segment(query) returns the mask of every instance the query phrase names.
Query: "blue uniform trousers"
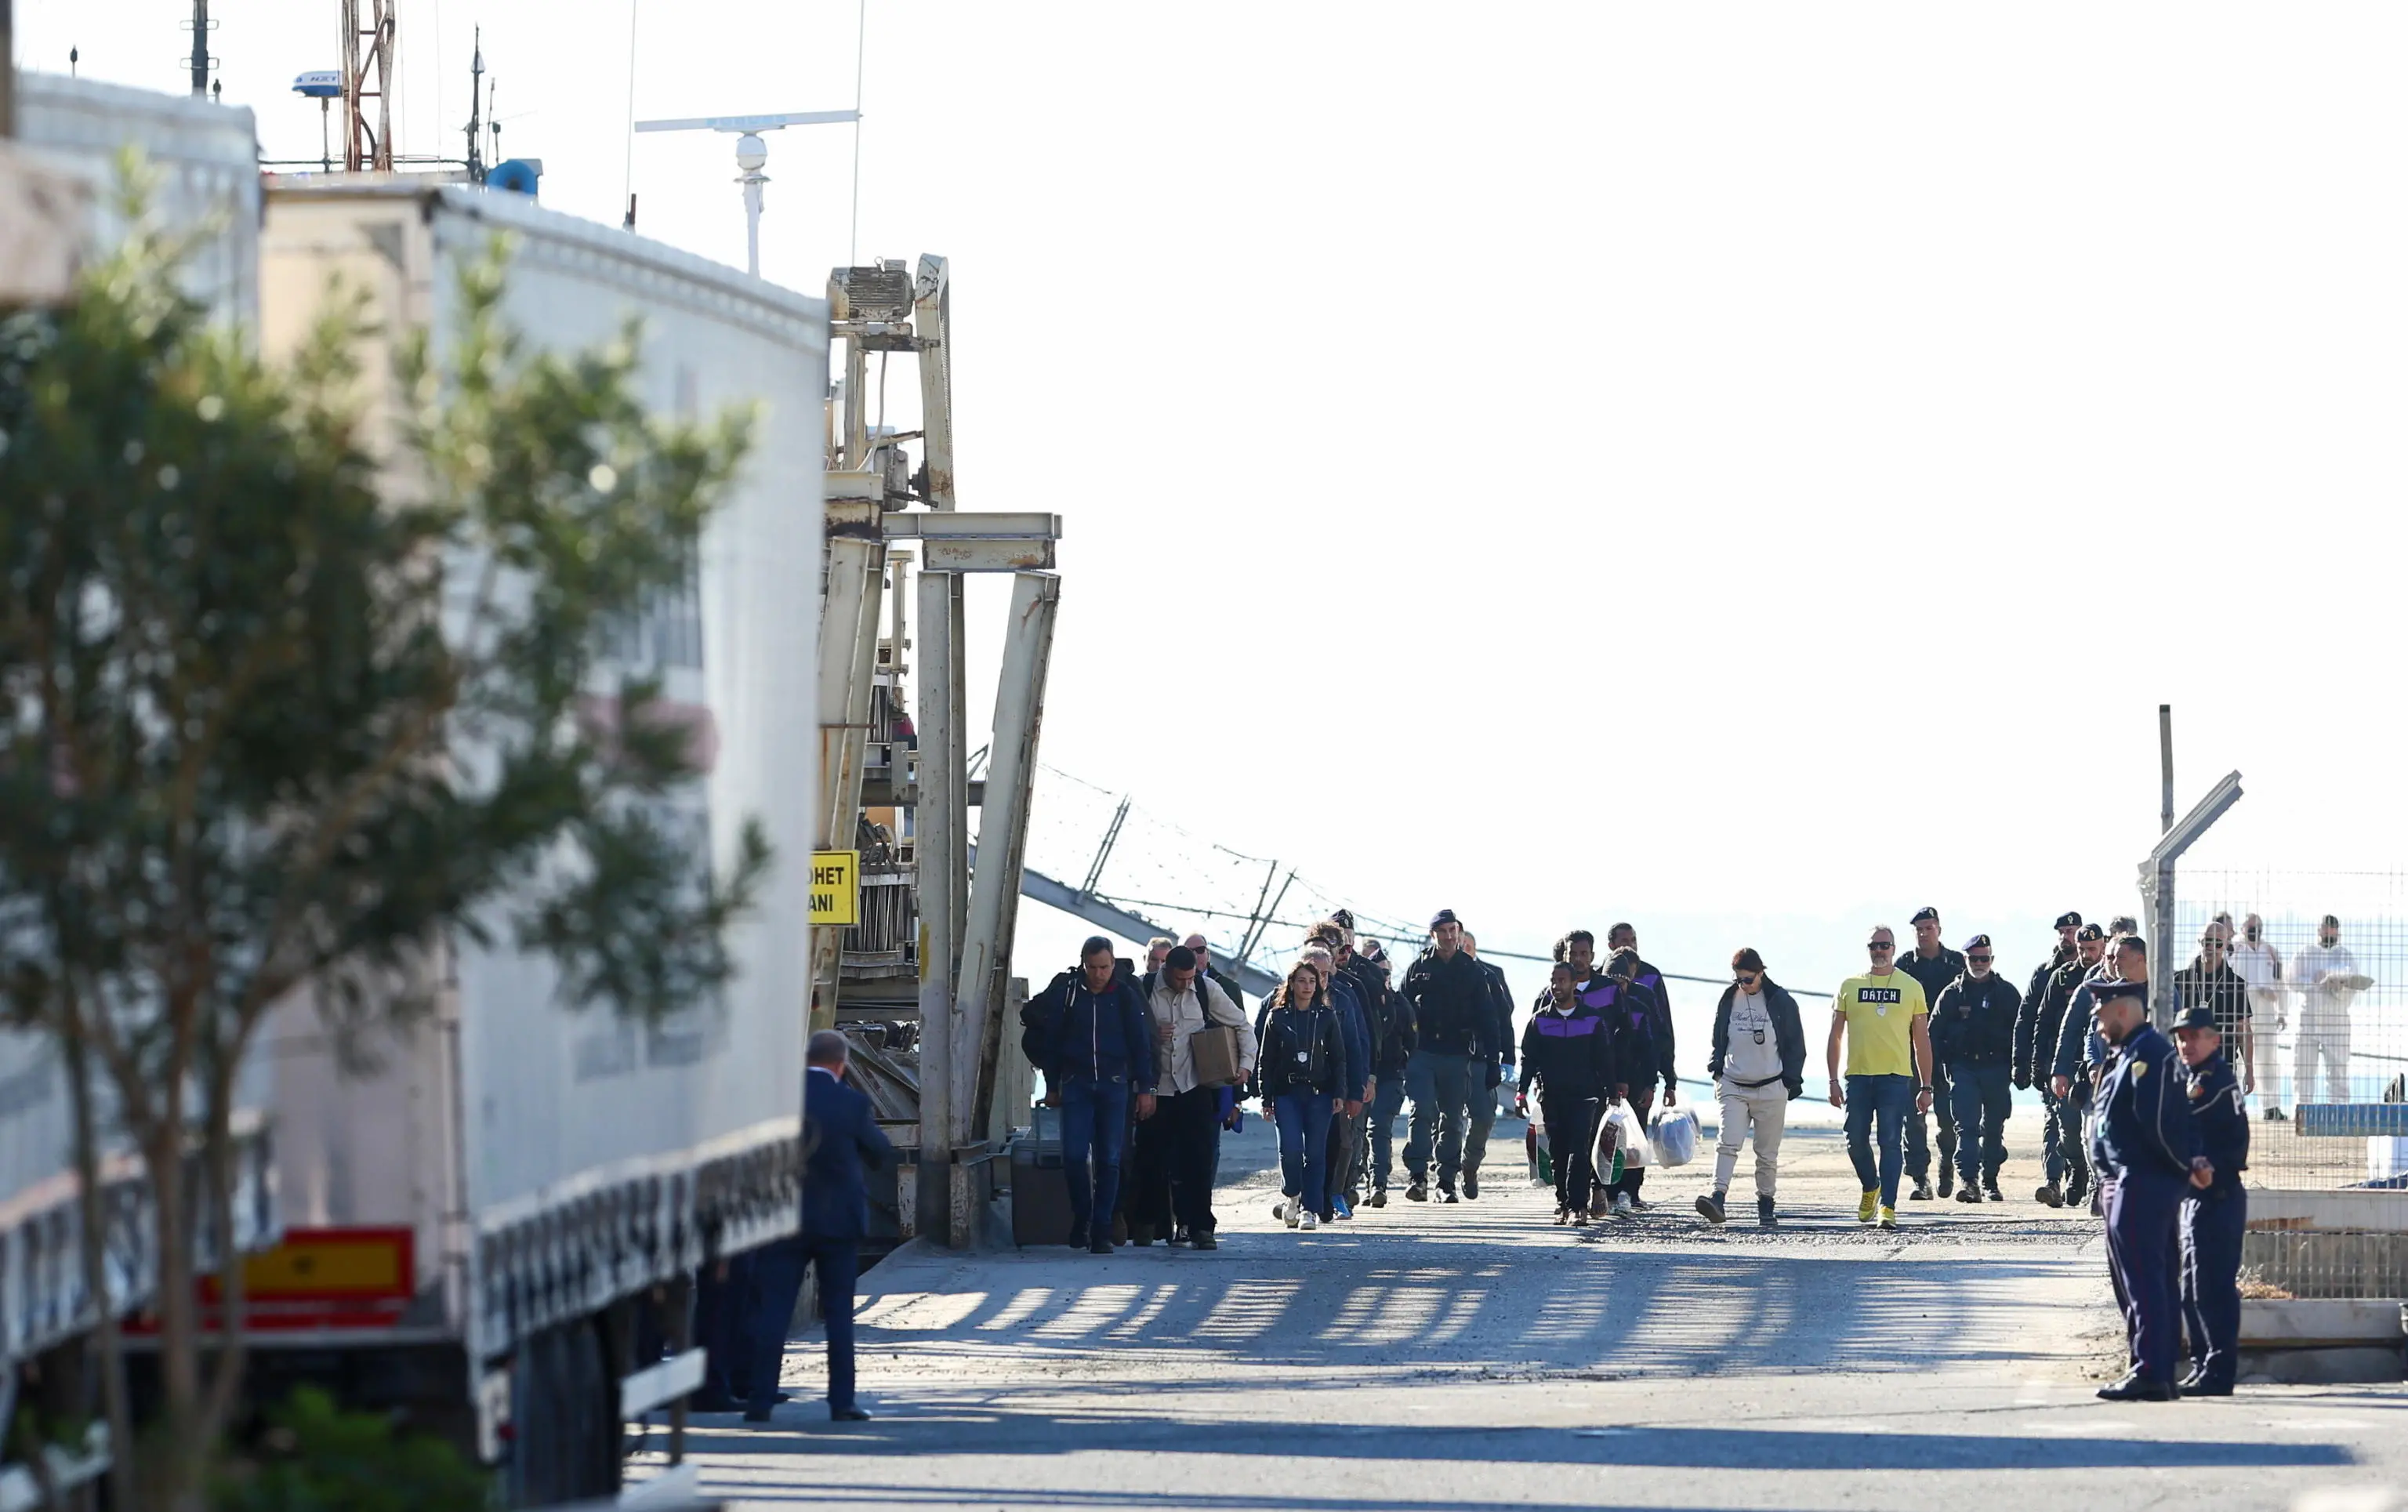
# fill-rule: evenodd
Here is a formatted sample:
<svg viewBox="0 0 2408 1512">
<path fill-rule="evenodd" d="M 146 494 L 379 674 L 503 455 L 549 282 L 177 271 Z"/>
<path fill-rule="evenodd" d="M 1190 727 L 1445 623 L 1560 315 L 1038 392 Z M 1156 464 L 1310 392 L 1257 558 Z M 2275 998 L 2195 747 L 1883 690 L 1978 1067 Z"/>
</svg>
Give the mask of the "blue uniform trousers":
<svg viewBox="0 0 2408 1512">
<path fill-rule="evenodd" d="M 1452 1189 L 1462 1159 L 1471 1067 L 1476 1063 L 1465 1055 L 1417 1050 L 1410 1058 L 1406 1072 L 1406 1089 L 1413 1104 L 1404 1158 L 1410 1179 L 1416 1185 L 1426 1183 L 1435 1148 L 1438 1185 Z"/>
<path fill-rule="evenodd" d="M 1381 1077 L 1376 1087 L 1369 1122 L 1369 1150 L 1372 1191 L 1385 1191 L 1393 1166 L 1394 1122 L 1401 1111 L 1405 1097 L 1404 1073 L 1400 1070 Z"/>
<path fill-rule="evenodd" d="M 706 1264 L 696 1275 L 693 1331 L 694 1343 L 706 1349 L 706 1375 L 698 1395 L 723 1402 L 741 1402 L 747 1398 L 751 1352 L 745 1329 L 750 1295 L 752 1255 L 747 1253 L 724 1260 L 726 1274 L 722 1279 L 714 1264 Z"/>
<path fill-rule="evenodd" d="M 1948 1068 L 1949 1110 L 1956 1129 L 1954 1155 L 1957 1177 L 1968 1186 L 1994 1186 L 2006 1156 L 2003 1131 L 2011 1111 L 2012 1088 L 2010 1069 L 2004 1065 L 1980 1066 L 1959 1064 Z"/>
<path fill-rule="evenodd" d="M 2190 1357 L 2210 1384 L 2230 1385 L 2237 1373 L 2241 1302 L 2237 1282 L 2246 1220 L 2246 1192 L 2236 1183 L 2205 1191 L 2188 1190 L 2181 1205 L 2182 1301 Z"/>
<path fill-rule="evenodd" d="M 2108 1257 L 2126 1320 L 2132 1366 L 2145 1381 L 2175 1382 L 2181 1311 L 2177 1267 L 2179 1213 L 2186 1181 L 2180 1176 L 2155 1170 L 2132 1170 L 2102 1181 Z"/>
<path fill-rule="evenodd" d="M 2044 1085 L 2042 1092 L 2045 1114 L 2043 1148 L 2045 1175 L 2052 1185 L 2065 1183 L 2071 1194 L 2087 1190 L 2090 1177 L 2080 1092 L 2060 1100 Z"/>
</svg>

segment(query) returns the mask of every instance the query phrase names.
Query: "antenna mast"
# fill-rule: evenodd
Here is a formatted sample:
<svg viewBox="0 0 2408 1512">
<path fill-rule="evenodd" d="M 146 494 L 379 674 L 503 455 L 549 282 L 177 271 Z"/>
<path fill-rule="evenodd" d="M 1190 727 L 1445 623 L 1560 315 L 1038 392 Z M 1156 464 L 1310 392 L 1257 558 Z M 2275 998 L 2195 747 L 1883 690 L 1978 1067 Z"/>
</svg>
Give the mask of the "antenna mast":
<svg viewBox="0 0 2408 1512">
<path fill-rule="evenodd" d="M 211 23 L 208 14 L 208 0 L 193 0 L 191 70 L 191 93 L 195 98 L 206 97 L 208 90 L 210 59 L 208 43 Z"/>
<path fill-rule="evenodd" d="M 390 96 L 398 0 L 342 0 L 343 95 L 347 117 L 345 170 L 391 171 L 394 166 L 390 127 Z M 373 98 L 377 105 L 373 126 L 367 119 L 366 102 Z"/>
<path fill-rule="evenodd" d="M 482 101 L 484 67 L 481 57 L 481 26 L 476 28 L 476 42 L 472 57 L 471 118 L 466 128 L 466 168 L 471 182 L 482 184 L 486 177 L 480 144 L 482 129 Z"/>
</svg>

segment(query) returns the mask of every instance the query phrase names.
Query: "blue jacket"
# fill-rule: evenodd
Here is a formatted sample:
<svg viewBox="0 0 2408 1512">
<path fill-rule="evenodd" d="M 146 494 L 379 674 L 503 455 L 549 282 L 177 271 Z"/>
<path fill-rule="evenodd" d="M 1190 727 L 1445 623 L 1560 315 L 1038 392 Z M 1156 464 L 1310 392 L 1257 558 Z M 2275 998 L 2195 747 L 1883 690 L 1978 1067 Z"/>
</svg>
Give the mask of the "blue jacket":
<svg viewBox="0 0 2408 1512">
<path fill-rule="evenodd" d="M 2201 1150 L 2214 1168 L 2214 1180 L 2209 1191 L 2210 1195 L 2229 1195 L 2241 1189 L 2240 1173 L 2247 1168 L 2250 1126 L 2237 1076 L 2219 1052 L 2190 1071 L 2186 1095 Z"/>
<path fill-rule="evenodd" d="M 2103 1177 L 2145 1176 L 2164 1180 L 2187 1179 L 2192 1159 L 2200 1153 L 2197 1120 L 2188 1116 L 2187 1075 L 2172 1044 L 2154 1026 L 2144 1024 L 2112 1053 L 2100 1089 L 2091 1144 L 2094 1165 Z"/>
<path fill-rule="evenodd" d="M 1331 1001 L 1338 1012 L 1342 1052 L 1340 1094 L 1351 1101 L 1359 1098 L 1365 1082 L 1372 1076 L 1369 1017 L 1358 987 L 1344 972 L 1333 973 L 1328 985 Z"/>
<path fill-rule="evenodd" d="M 871 1099 L 819 1067 L 807 1070 L 804 1123 L 805 1171 L 801 1205 L 801 1228 L 803 1237 L 857 1241 L 867 1236 L 868 1212 L 863 1162 L 882 1166 L 896 1152 L 876 1123 Z"/>
<path fill-rule="evenodd" d="M 1125 1083 L 1136 1092 L 1154 1092 L 1157 1082 L 1156 1043 L 1147 1007 L 1135 980 L 1119 975 L 1100 996 L 1087 989 L 1083 971 L 1072 970 L 1060 975 L 1026 1010 L 1033 1021 L 1031 1036 L 1023 1043 L 1031 1049 L 1032 1062 L 1045 1072 L 1050 1089 L 1071 1079 Z"/>
</svg>

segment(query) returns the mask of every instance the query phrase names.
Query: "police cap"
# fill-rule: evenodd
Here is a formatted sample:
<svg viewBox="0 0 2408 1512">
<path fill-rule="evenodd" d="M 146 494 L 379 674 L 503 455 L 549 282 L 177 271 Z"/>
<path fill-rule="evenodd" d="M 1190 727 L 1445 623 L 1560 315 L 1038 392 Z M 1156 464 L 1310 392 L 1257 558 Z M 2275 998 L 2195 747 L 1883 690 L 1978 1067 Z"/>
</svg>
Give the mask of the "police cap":
<svg viewBox="0 0 2408 1512">
<path fill-rule="evenodd" d="M 2076 911 L 2069 911 L 2057 918 L 2053 927 L 2059 929 L 2081 926 L 2084 922 L 2082 916 Z"/>
<path fill-rule="evenodd" d="M 2174 1020 L 2175 1029 L 2214 1030 L 2218 1028 L 2212 1009 L 2204 1005 L 2196 1005 L 2183 1010 Z"/>
</svg>

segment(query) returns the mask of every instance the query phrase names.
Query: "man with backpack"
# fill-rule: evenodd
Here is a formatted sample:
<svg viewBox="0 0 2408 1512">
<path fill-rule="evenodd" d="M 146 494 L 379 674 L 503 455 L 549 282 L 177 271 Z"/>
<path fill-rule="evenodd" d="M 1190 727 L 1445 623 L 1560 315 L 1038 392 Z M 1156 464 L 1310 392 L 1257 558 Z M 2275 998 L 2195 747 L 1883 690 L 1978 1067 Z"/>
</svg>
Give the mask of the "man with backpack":
<svg viewBox="0 0 2408 1512">
<path fill-rule="evenodd" d="M 1047 1099 L 1063 1112 L 1063 1156 L 1072 1218 L 1070 1247 L 1108 1255 L 1131 1105 L 1140 1121 L 1154 1115 L 1158 1071 L 1157 1044 L 1146 1005 L 1136 982 L 1121 974 L 1109 938 L 1093 935 L 1082 945 L 1079 970 L 1062 973 L 1024 1009 L 1024 1050 L 1046 1077 Z"/>
</svg>

